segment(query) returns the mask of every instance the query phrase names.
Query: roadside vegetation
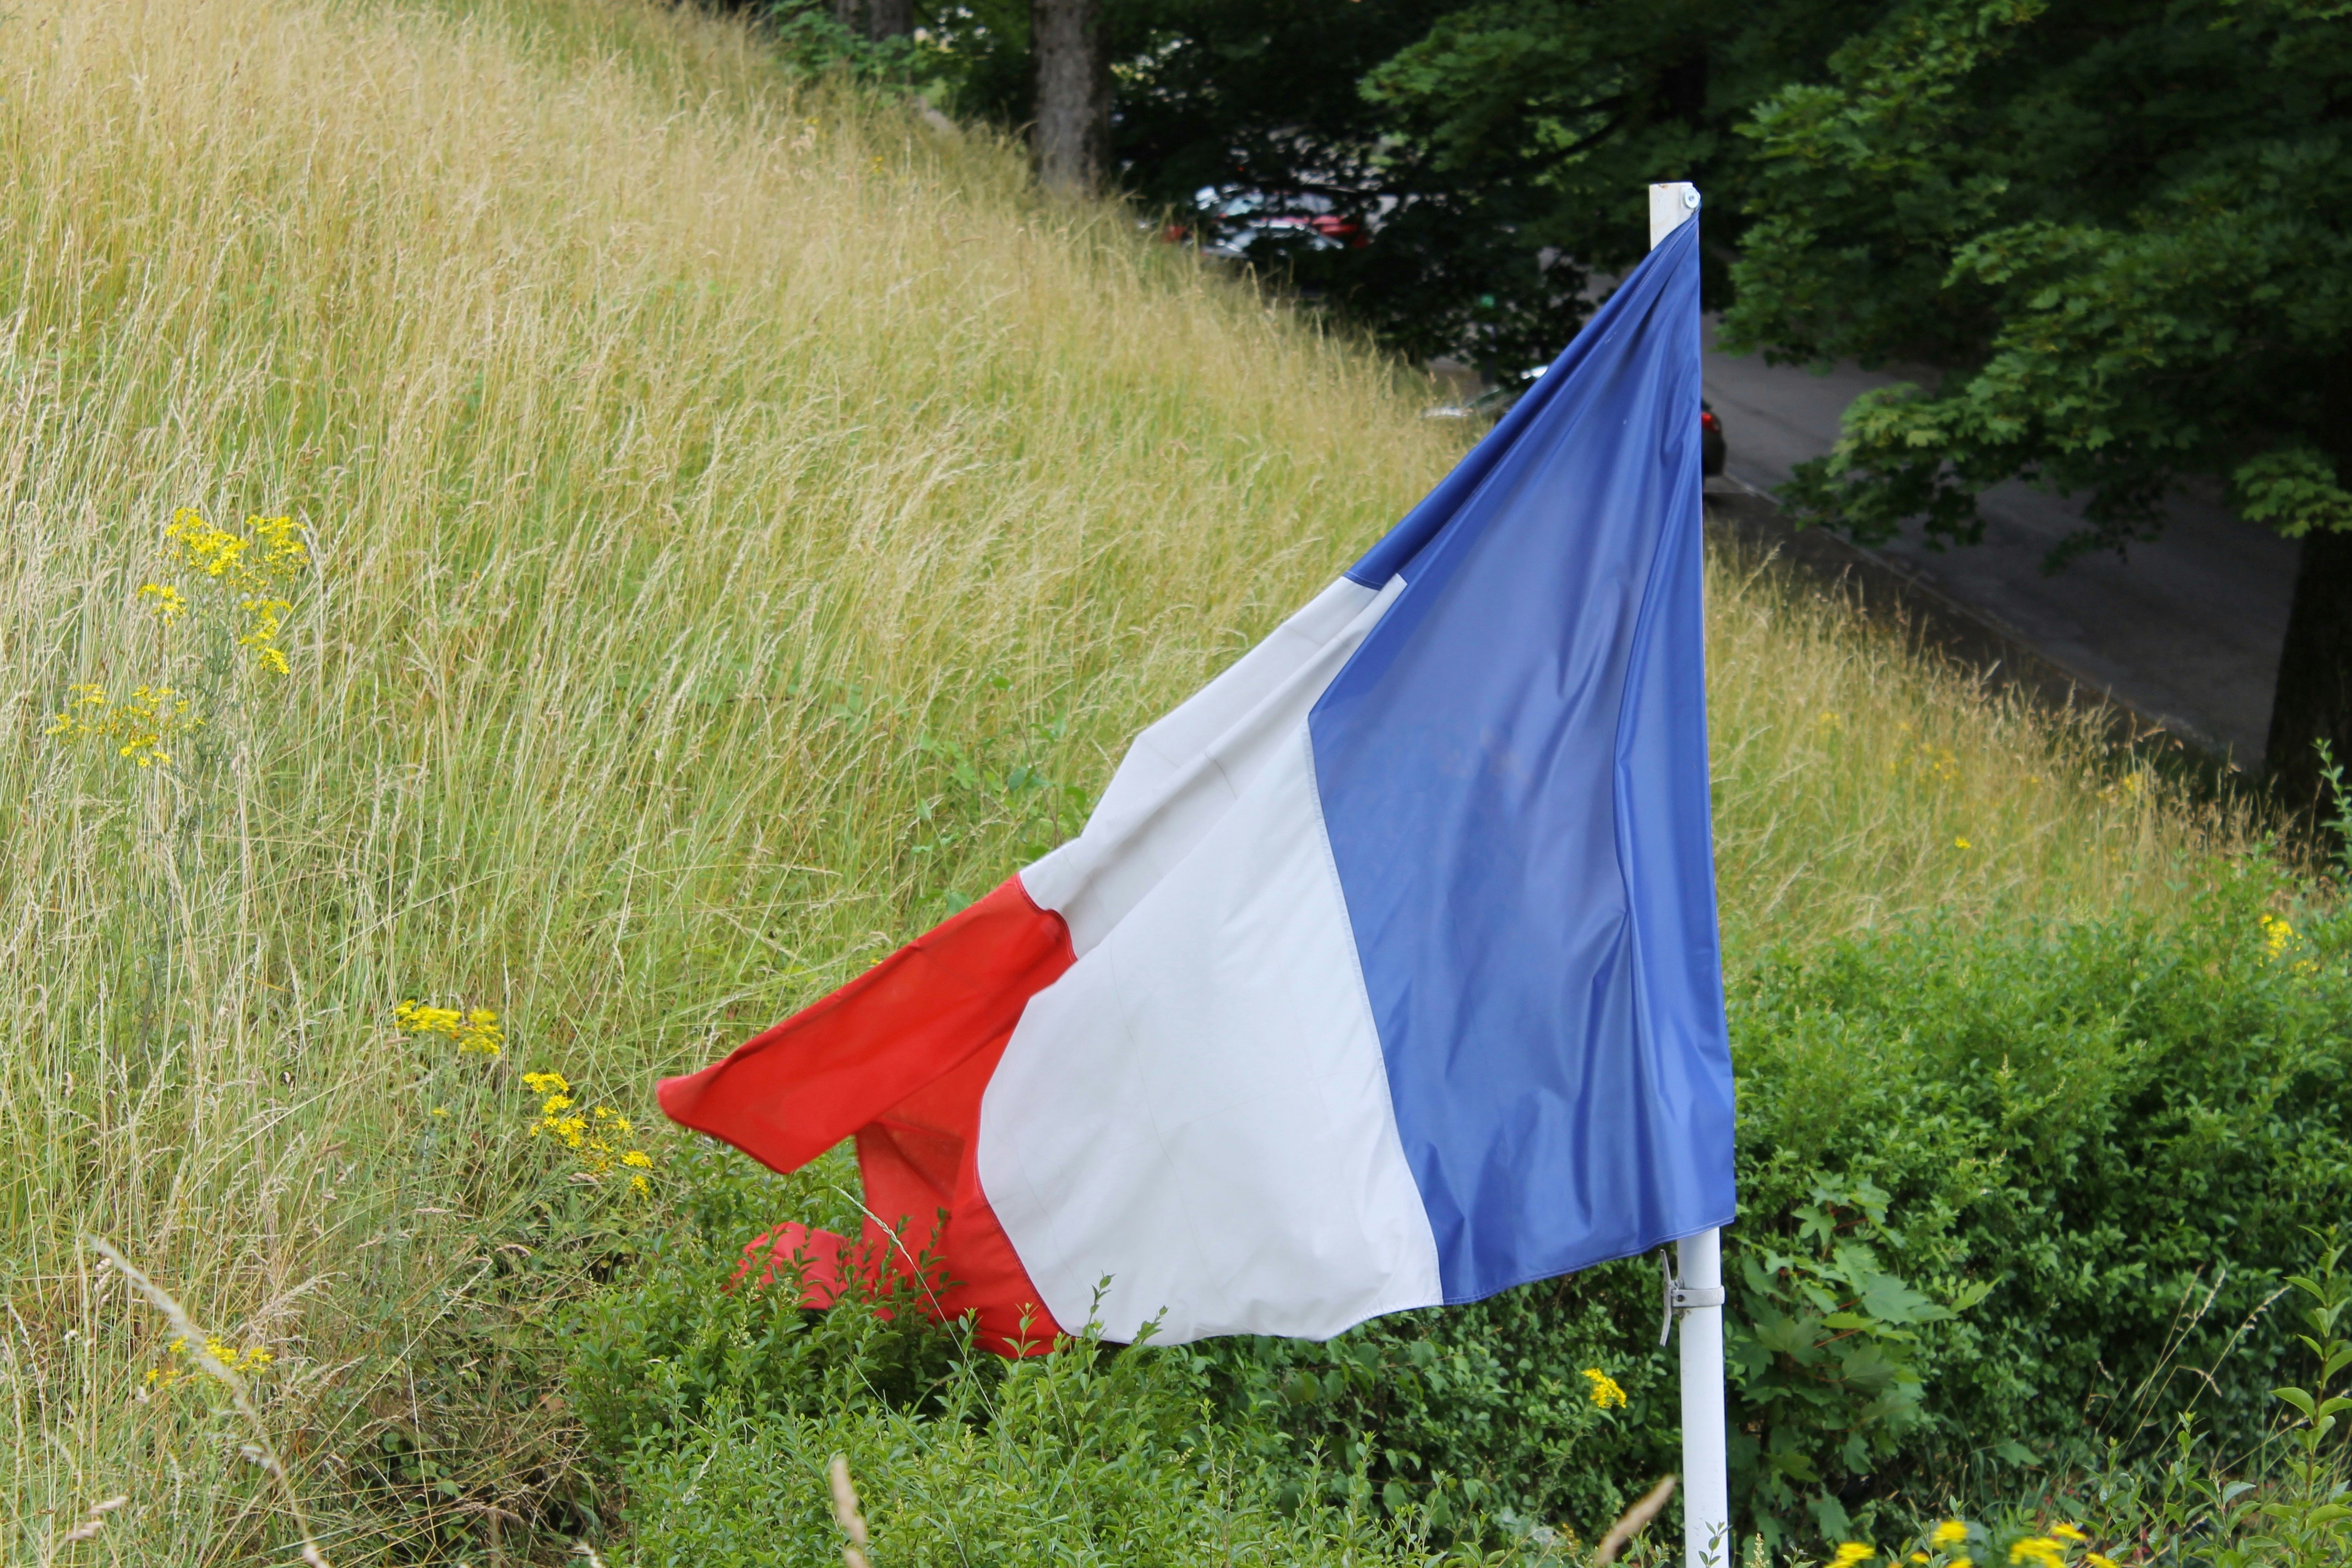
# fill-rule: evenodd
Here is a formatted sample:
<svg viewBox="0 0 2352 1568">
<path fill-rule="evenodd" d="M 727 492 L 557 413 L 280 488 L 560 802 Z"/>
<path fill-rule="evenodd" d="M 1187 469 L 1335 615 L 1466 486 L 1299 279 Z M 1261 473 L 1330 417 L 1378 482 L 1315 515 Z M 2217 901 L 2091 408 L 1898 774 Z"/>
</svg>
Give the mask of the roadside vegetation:
<svg viewBox="0 0 2352 1568">
<path fill-rule="evenodd" d="M 1249 1342 L 996 1363 L 898 1300 L 803 1314 L 786 1291 L 728 1288 L 742 1245 L 779 1218 L 854 1224 L 846 1156 L 777 1178 L 660 1125 L 651 1089 L 838 984 L 1072 830 L 1129 738 L 1336 574 L 1459 456 L 1420 380 L 1139 237 L 1117 209 L 1041 202 L 1012 145 L 779 69 L 750 30 L 618 0 L 393 5 L 36 0 L 0 26 L 0 957 L 11 1031 L 1 1066 L 0 1553 L 37 1563 L 290 1561 L 307 1531 L 332 1563 L 555 1561 L 584 1540 L 608 1562 L 816 1563 L 840 1546 L 824 1463 L 847 1454 L 880 1563 L 1571 1561 L 1674 1461 L 1673 1392 L 1643 1263 L 1374 1325 L 1328 1346 Z M 2301 1348 L 2294 1310 L 2339 1311 L 2346 1289 L 2324 1230 L 2352 1197 L 2348 929 L 2326 881 L 2083 724 L 1989 696 L 1767 563 L 1724 554 L 1709 569 L 1718 852 L 1745 1121 L 1735 1332 L 1743 1526 L 1775 1554 L 1910 1542 L 1932 1560 L 2138 1561 L 2127 1535 L 2329 1544 L 2340 1449 L 2269 1393 L 2341 1381 L 2334 1316 Z M 102 1237 L 186 1313 L 177 1323 L 89 1243 Z"/>
</svg>

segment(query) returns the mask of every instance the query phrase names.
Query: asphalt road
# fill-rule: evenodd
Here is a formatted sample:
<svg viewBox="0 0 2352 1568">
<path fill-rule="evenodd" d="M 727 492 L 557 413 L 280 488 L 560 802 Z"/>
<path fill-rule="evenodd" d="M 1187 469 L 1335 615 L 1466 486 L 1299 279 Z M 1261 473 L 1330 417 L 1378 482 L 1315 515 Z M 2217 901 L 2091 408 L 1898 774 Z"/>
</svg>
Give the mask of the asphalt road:
<svg viewBox="0 0 2352 1568">
<path fill-rule="evenodd" d="M 2013 482 L 1989 492 L 1979 500 L 1987 523 L 1983 543 L 1936 552 L 1913 531 L 1874 550 L 1877 557 L 2039 652 L 2083 683 L 2250 768 L 2261 762 L 2298 547 L 2208 502 L 2179 499 L 2158 540 L 2131 547 L 2127 560 L 2110 553 L 2079 558 L 2053 577 L 2041 570 L 2048 551 L 2077 526 L 2074 505 Z M 1793 463 L 1825 452 L 1837 437 L 1840 413 L 1858 392 L 1897 379 L 1845 366 L 1825 376 L 1713 352 L 1706 360 L 1706 395 L 1723 420 L 1727 439 L 1727 478 L 1765 491 L 1788 479 Z"/>
</svg>

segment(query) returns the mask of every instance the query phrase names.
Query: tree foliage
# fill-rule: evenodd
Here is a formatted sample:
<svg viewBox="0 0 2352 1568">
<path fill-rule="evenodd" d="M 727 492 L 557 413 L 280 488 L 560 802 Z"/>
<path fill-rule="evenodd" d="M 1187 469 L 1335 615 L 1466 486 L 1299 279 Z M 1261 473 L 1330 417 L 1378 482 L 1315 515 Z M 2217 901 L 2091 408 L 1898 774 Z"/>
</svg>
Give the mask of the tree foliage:
<svg viewBox="0 0 2352 1568">
<path fill-rule="evenodd" d="M 1920 515 L 1933 536 L 1972 541 L 1981 530 L 1974 492 L 2019 473 L 2088 499 L 2078 549 L 2124 543 L 2152 530 L 2166 495 L 2192 475 L 2226 478 L 2243 514 L 2294 536 L 2352 521 L 2322 423 L 2322 381 L 2352 333 L 2352 244 L 2337 167 L 2346 149 L 2339 109 L 2352 83 L 2352 36 L 2314 26 L 2312 4 L 2199 0 L 2161 8 L 2116 0 L 1948 0 L 1896 9 L 1835 54 L 1827 83 L 1785 87 L 1745 128 L 1762 155 L 1728 325 L 1736 340 L 1783 357 L 1923 363 L 1944 368 L 1936 386 L 1899 385 L 1860 401 L 1838 451 L 1808 469 L 1798 493 L 1808 507 L 1875 538 Z"/>
<path fill-rule="evenodd" d="M 1930 0 L 1892 7 L 1831 56 L 1825 80 L 1786 85 L 1742 127 L 1756 157 L 1727 341 L 1788 359 L 1927 365 L 1928 374 L 1858 399 L 1832 453 L 1802 468 L 1786 497 L 1801 510 L 1875 541 L 1918 517 L 1931 541 L 1973 542 L 1983 531 L 1976 494 L 2013 476 L 2084 500 L 2084 524 L 2051 561 L 2154 537 L 2169 497 L 2200 481 L 2221 486 L 2237 514 L 2306 543 L 2275 700 L 2269 759 L 2293 802 L 2318 787 L 2312 742 L 2352 736 L 2352 208 L 2339 177 L 2352 97 L 2352 8 L 2333 0 Z"/>
</svg>

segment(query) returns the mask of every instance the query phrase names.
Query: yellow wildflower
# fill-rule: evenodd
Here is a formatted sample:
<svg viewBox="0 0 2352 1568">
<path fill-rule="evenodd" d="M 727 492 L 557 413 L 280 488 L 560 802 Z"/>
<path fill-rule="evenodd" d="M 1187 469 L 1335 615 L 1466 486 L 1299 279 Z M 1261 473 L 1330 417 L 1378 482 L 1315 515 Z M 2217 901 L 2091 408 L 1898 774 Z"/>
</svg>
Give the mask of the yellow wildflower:
<svg viewBox="0 0 2352 1568">
<path fill-rule="evenodd" d="M 168 547 L 177 563 L 236 595 L 243 625 L 236 642 L 251 652 L 257 667 L 273 674 L 289 674 L 289 663 L 278 641 L 292 605 L 278 594 L 310 563 L 292 517 L 247 517 L 245 534 L 212 526 L 194 510 L 183 508 L 164 532 Z M 153 584 L 140 592 L 155 596 L 166 621 L 176 618 L 187 603 L 177 588 Z"/>
<path fill-rule="evenodd" d="M 537 1117 L 526 1130 L 530 1138 L 544 1137 L 562 1145 L 575 1157 L 579 1173 L 597 1182 L 619 1170 L 628 1172 L 627 1187 L 635 1195 L 646 1196 L 652 1189 L 645 1173 L 654 1169 L 655 1161 L 645 1150 L 623 1145 L 634 1131 L 630 1121 L 605 1105 L 582 1107 L 568 1080 L 559 1073 L 537 1072 L 523 1075 L 524 1088 L 541 1097 Z"/>
<path fill-rule="evenodd" d="M 1855 1564 L 1868 1561 L 1876 1555 L 1875 1549 L 1864 1543 L 1848 1542 L 1840 1545 L 1831 1562 L 1830 1568 L 1854 1568 Z"/>
<path fill-rule="evenodd" d="M 396 1026 L 405 1033 L 421 1036 L 437 1034 L 455 1041 L 459 1055 L 477 1054 L 494 1057 L 501 1054 L 503 1037 L 494 1011 L 479 1008 L 466 1010 L 425 1006 L 412 1000 L 403 1002 L 393 1011 Z"/>
<path fill-rule="evenodd" d="M 289 601 L 248 595 L 238 602 L 247 618 L 247 630 L 236 638 L 237 644 L 251 650 L 258 666 L 279 676 L 289 673 L 289 663 L 277 641 L 283 626 L 283 617 L 292 609 Z"/>
<path fill-rule="evenodd" d="M 2079 1544 L 2087 1542 L 2091 1537 L 2072 1523 L 2061 1522 L 2052 1528 L 2051 1534 L 2067 1542 Z"/>
<path fill-rule="evenodd" d="M 296 535 L 296 526 L 290 515 L 270 518 L 247 517 L 247 524 L 264 546 L 261 566 L 264 572 L 274 577 L 289 577 L 309 563 L 306 548 Z"/>
<path fill-rule="evenodd" d="M 210 525 L 194 509 L 184 508 L 176 511 L 164 537 L 175 546 L 178 558 L 188 567 L 215 580 L 229 577 L 237 569 L 248 542 L 241 536 Z"/>
<path fill-rule="evenodd" d="M 1965 837 L 1957 837 L 1954 841 L 1954 847 L 1965 851 L 1972 847 L 1971 841 Z"/>
<path fill-rule="evenodd" d="M 1938 1549 L 1946 1549 L 1964 1543 L 1968 1536 L 1969 1527 L 1960 1520 L 1951 1519 L 1939 1523 L 1931 1533 L 1930 1542 Z"/>
<path fill-rule="evenodd" d="M 2085 1568 L 2118 1568 L 2114 1561 L 2103 1554 L 2095 1552 L 2085 1552 L 2081 1561 Z"/>
<path fill-rule="evenodd" d="M 171 687 L 139 686 L 121 703 L 112 702 L 100 684 L 86 683 L 70 687 L 75 700 L 54 716 L 45 733 L 68 740 L 96 739 L 118 742 L 118 754 L 142 768 L 169 763 L 173 760 L 164 742 L 201 726 L 202 720 L 190 717 L 191 702 Z"/>
<path fill-rule="evenodd" d="M 96 721 L 89 714 L 77 712 L 78 709 L 97 709 L 102 712 L 110 704 L 102 687 L 94 683 L 80 683 L 68 688 L 75 696 L 71 703 L 54 716 L 44 734 L 77 738 L 85 734 L 97 733 Z"/>
<path fill-rule="evenodd" d="M 138 589 L 138 598 L 152 601 L 151 606 L 164 624 L 172 624 L 183 616 L 188 607 L 185 596 L 175 586 L 150 583 Z"/>
<path fill-rule="evenodd" d="M 2296 933 L 2291 923 L 2280 917 L 2265 912 L 2259 917 L 2259 924 L 2263 935 L 2267 955 L 2273 959 L 2279 958 L 2296 940 Z"/>
<path fill-rule="evenodd" d="M 2010 1547 L 2009 1561 L 2011 1564 L 2032 1563 L 2042 1568 L 2063 1568 L 2066 1548 L 2058 1541 L 2046 1535 L 2021 1539 Z"/>
<path fill-rule="evenodd" d="M 268 1369 L 274 1362 L 274 1354 L 265 1347 L 254 1346 L 241 1351 L 217 1335 L 206 1335 L 205 1352 L 222 1367 L 234 1374 L 251 1375 Z M 168 1388 L 196 1374 L 196 1368 L 182 1364 L 182 1358 L 189 1359 L 187 1341 L 176 1337 L 166 1344 L 166 1364 L 148 1371 L 145 1381 L 151 1387 Z"/>
<path fill-rule="evenodd" d="M 1602 1410 L 1627 1405 L 1627 1397 L 1623 1390 L 1612 1378 L 1598 1368 L 1584 1369 L 1583 1374 L 1590 1382 L 1590 1397 L 1596 1407 Z"/>
</svg>

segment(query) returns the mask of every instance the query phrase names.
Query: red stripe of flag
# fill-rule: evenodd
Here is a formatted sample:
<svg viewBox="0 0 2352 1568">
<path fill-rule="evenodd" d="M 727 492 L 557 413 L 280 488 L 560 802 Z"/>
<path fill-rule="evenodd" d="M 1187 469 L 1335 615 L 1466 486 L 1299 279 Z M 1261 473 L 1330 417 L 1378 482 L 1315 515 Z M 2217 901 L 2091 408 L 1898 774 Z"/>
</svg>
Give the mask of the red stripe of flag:
<svg viewBox="0 0 2352 1568">
<path fill-rule="evenodd" d="M 851 983 L 757 1037 L 710 1068 L 659 1085 L 659 1105 L 675 1121 L 723 1140 L 778 1171 L 790 1172 L 855 1134 L 867 1213 L 858 1250 L 871 1269 L 883 1264 L 911 1279 L 913 1259 L 930 1252 L 950 1283 L 929 1304 L 948 1319 L 976 1312 L 980 1342 L 1004 1354 L 1046 1350 L 1058 1331 L 979 1185 L 976 1152 L 981 1097 L 1029 998 L 1059 977 L 1075 961 L 1066 922 L 1032 901 L 1017 876 Z"/>
</svg>

